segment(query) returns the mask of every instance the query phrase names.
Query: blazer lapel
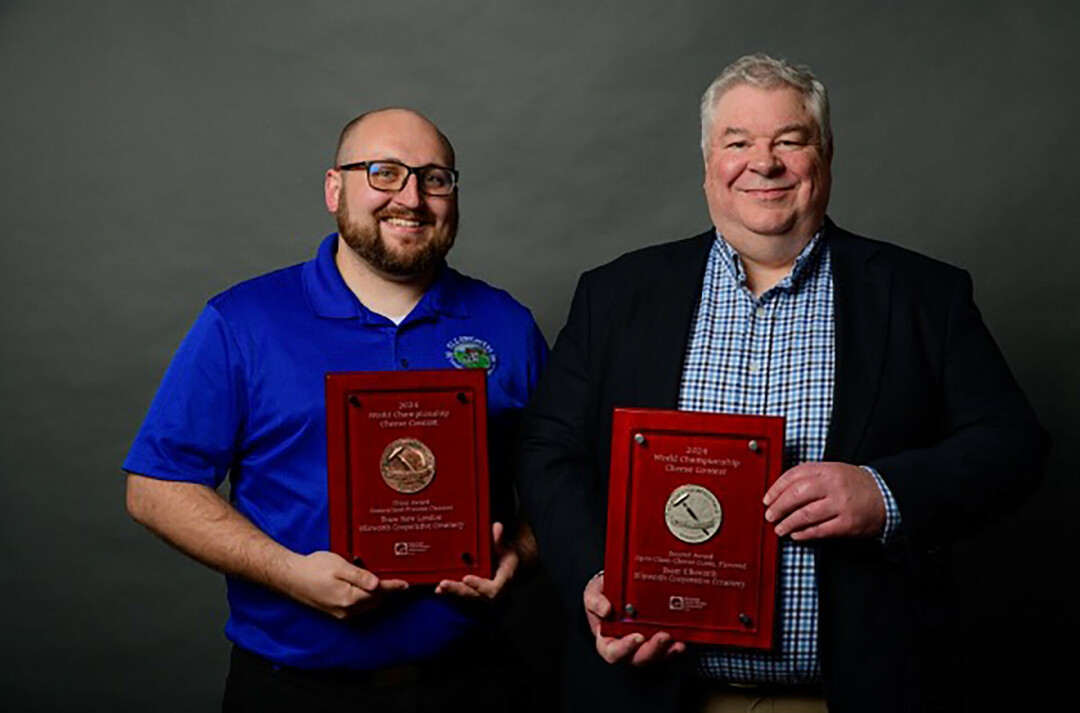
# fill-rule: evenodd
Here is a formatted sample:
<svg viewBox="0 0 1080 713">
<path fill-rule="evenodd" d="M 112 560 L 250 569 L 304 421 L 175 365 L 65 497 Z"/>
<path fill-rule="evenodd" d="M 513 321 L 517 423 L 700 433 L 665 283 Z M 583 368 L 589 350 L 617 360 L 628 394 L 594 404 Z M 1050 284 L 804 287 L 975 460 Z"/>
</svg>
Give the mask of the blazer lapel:
<svg viewBox="0 0 1080 713">
<path fill-rule="evenodd" d="M 891 273 L 872 259 L 878 248 L 874 243 L 854 236 L 836 227 L 830 221 L 827 225 L 833 268 L 836 334 L 836 357 L 833 408 L 824 456 L 826 460 L 857 461 L 861 443 L 878 395 L 888 338 Z"/>
<path fill-rule="evenodd" d="M 668 264 L 653 286 L 652 297 L 643 309 L 647 329 L 642 334 L 641 351 L 636 382 L 636 403 L 650 407 L 673 409 L 677 408 L 685 356 L 691 328 L 701 291 L 708 257 L 716 233 L 711 230 L 685 242 L 685 249 L 667 255 Z"/>
</svg>

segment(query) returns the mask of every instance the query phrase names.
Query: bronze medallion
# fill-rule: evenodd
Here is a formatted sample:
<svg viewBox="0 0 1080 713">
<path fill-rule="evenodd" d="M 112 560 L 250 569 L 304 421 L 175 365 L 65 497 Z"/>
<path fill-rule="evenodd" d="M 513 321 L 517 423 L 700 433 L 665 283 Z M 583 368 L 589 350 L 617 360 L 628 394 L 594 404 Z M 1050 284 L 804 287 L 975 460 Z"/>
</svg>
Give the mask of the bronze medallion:
<svg viewBox="0 0 1080 713">
<path fill-rule="evenodd" d="M 672 534 L 681 541 L 692 544 L 704 542 L 712 538 L 720 528 L 723 517 L 723 511 L 719 501 L 711 491 L 700 485 L 686 484 L 678 487 L 672 492 L 665 506 L 665 521 Z"/>
<path fill-rule="evenodd" d="M 384 450 L 379 463 L 382 477 L 389 487 L 400 493 L 409 494 L 419 492 L 432 482 L 435 472 L 435 458 L 431 450 L 422 442 L 413 438 L 402 438 L 391 442 Z"/>
</svg>

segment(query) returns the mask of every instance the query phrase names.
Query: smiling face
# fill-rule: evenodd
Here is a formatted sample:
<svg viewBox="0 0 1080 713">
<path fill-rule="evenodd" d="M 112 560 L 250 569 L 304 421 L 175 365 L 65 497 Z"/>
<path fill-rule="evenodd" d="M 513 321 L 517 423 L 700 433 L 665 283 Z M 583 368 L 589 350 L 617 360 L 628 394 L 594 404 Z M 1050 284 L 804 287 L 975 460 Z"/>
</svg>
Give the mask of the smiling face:
<svg viewBox="0 0 1080 713">
<path fill-rule="evenodd" d="M 340 171 L 332 169 L 326 173 L 325 197 L 327 208 L 336 216 L 340 236 L 354 253 L 379 273 L 396 278 L 410 278 L 426 274 L 435 268 L 453 245 L 458 221 L 456 193 L 447 197 L 426 196 L 419 191 L 416 176 L 411 174 L 401 191 L 383 192 L 370 187 L 364 171 Z M 434 165 L 452 168 L 454 159 L 450 148 L 434 126 L 424 118 L 410 111 L 393 109 L 371 114 L 355 125 L 346 137 L 339 152 L 338 165 L 362 161 L 393 160 L 415 167 Z"/>
<path fill-rule="evenodd" d="M 824 154 L 819 127 L 799 90 L 784 86 L 773 89 L 761 89 L 746 85 L 736 85 L 717 99 L 705 161 L 705 191 L 710 214 L 715 225 L 727 241 L 739 252 L 753 245 L 782 240 L 801 248 L 822 225 L 828 200 L 831 182 L 830 157 Z"/>
</svg>

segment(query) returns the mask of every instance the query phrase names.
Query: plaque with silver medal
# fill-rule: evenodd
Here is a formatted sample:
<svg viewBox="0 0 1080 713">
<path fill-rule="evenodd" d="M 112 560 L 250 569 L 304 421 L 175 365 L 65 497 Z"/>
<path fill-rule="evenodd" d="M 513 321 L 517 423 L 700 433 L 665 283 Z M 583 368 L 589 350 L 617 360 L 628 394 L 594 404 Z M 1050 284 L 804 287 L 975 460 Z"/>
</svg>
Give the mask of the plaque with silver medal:
<svg viewBox="0 0 1080 713">
<path fill-rule="evenodd" d="M 601 633 L 610 636 L 666 631 L 677 641 L 766 650 L 774 645 L 774 632 L 778 539 L 764 518 L 763 496 L 782 471 L 784 418 L 641 409 L 616 409 L 614 413 L 604 585 L 604 593 L 614 606 L 614 617 L 601 623 Z"/>
</svg>

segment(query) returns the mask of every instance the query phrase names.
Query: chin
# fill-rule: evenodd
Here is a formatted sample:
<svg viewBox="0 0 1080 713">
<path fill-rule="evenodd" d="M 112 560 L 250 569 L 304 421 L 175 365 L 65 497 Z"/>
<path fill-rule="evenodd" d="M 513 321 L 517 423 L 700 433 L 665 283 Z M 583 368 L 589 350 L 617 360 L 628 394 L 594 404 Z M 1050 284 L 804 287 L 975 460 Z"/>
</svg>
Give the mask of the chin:
<svg viewBox="0 0 1080 713">
<path fill-rule="evenodd" d="M 745 223 L 746 228 L 752 232 L 760 236 L 781 237 L 789 236 L 796 227 L 795 221 L 791 220 L 774 220 L 772 221 L 749 221 Z"/>
</svg>

